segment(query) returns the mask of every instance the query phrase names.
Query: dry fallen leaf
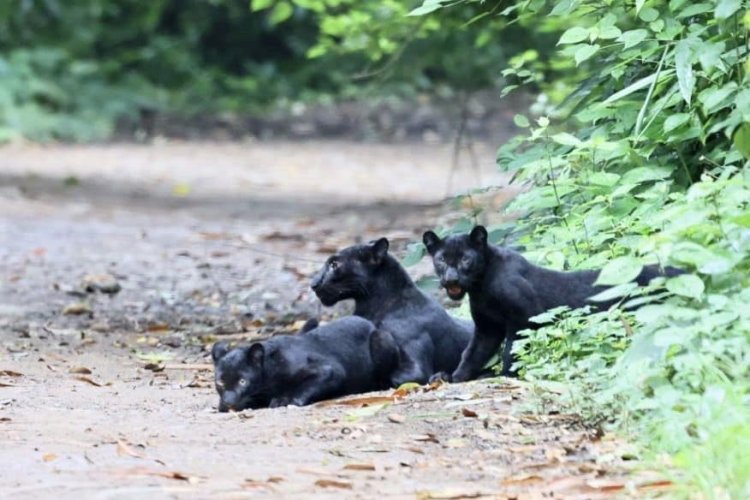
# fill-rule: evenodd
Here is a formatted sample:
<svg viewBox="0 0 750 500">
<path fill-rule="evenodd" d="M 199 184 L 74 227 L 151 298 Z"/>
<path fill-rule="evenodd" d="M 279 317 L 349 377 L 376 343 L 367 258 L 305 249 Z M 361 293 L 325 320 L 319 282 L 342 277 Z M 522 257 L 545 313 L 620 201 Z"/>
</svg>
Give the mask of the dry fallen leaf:
<svg viewBox="0 0 750 500">
<path fill-rule="evenodd" d="M 355 463 L 351 463 L 353 464 L 348 464 L 344 466 L 343 470 L 366 471 L 375 471 L 376 469 L 373 464 Z"/>
<path fill-rule="evenodd" d="M 419 500 L 443 500 L 466 499 L 476 498 L 490 496 L 489 494 L 475 491 L 468 491 L 456 489 L 448 489 L 441 491 L 421 491 L 417 492 L 416 497 Z"/>
<path fill-rule="evenodd" d="M 135 450 L 122 440 L 117 440 L 117 454 L 120 456 L 126 455 L 137 458 L 143 458 L 143 455 Z"/>
<path fill-rule="evenodd" d="M 84 376 L 80 376 L 74 377 L 75 379 L 86 383 L 96 387 L 101 387 L 105 385 L 112 385 L 109 383 L 105 384 L 101 384 L 101 383 L 95 381 L 89 377 Z"/>
<path fill-rule="evenodd" d="M 406 421 L 406 417 L 405 416 L 400 414 L 392 413 L 387 416 L 387 418 L 390 422 L 400 424 L 405 422 Z"/>
<path fill-rule="evenodd" d="M 379 404 L 386 404 L 395 402 L 395 398 L 388 396 L 369 396 L 371 397 L 366 397 L 347 399 L 337 399 L 320 402 L 315 405 L 317 406 L 324 407 L 337 405 L 350 406 L 369 406 Z"/>
<path fill-rule="evenodd" d="M 21 377 L 24 375 L 20 372 L 16 372 L 11 370 L 0 370 L 0 376 L 15 377 L 13 378 Z"/>
<path fill-rule="evenodd" d="M 462 413 L 464 417 L 473 418 L 477 418 L 478 414 L 474 411 L 468 408 L 464 407 L 463 409 L 462 407 Z"/>
<path fill-rule="evenodd" d="M 333 488 L 348 489 L 352 489 L 352 483 L 347 482 L 338 480 L 325 479 L 321 479 L 313 483 L 317 486 L 325 488 Z"/>
<path fill-rule="evenodd" d="M 140 475 L 141 476 L 151 476 L 188 482 L 194 484 L 200 481 L 200 477 L 190 475 L 176 471 L 166 471 L 156 470 L 145 467 L 136 467 L 120 471 L 119 474 L 126 476 Z"/>
<path fill-rule="evenodd" d="M 429 442 L 438 443 L 440 442 L 434 434 L 428 433 L 429 434 L 425 434 L 414 436 L 414 440 L 422 442 Z"/>
<path fill-rule="evenodd" d="M 77 366 L 79 367 L 73 367 L 69 369 L 69 373 L 74 374 L 92 374 L 92 371 L 88 368 L 81 366 Z"/>
<path fill-rule="evenodd" d="M 49 462 L 54 460 L 57 459 L 57 455 L 52 453 L 47 453 L 42 456 L 42 460 L 45 462 Z"/>
<path fill-rule="evenodd" d="M 64 315 L 79 315 L 91 313 L 93 312 L 92 308 L 88 304 L 81 302 L 78 302 L 69 304 L 63 308 L 62 313 Z"/>
<path fill-rule="evenodd" d="M 512 476 L 503 480 L 501 484 L 508 486 L 508 485 L 523 486 L 534 484 L 544 481 L 541 476 L 534 474 L 520 474 L 518 475 Z"/>
</svg>

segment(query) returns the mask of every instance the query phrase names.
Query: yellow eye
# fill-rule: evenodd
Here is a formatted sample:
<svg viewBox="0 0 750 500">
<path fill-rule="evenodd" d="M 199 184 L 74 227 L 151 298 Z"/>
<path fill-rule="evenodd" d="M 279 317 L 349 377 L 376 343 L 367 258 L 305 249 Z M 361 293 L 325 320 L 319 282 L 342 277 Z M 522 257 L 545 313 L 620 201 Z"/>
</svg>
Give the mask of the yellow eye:
<svg viewBox="0 0 750 500">
<path fill-rule="evenodd" d="M 238 385 L 241 386 L 245 386 L 249 383 L 248 382 L 246 379 L 242 378 L 240 380 L 239 378 Z"/>
</svg>

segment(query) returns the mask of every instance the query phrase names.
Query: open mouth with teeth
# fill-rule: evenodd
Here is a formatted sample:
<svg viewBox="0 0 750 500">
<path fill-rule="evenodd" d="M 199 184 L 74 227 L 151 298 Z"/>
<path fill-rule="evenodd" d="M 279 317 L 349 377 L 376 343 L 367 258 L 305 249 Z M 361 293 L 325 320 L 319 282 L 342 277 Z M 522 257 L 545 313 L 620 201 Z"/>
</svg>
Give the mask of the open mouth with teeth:
<svg viewBox="0 0 750 500">
<path fill-rule="evenodd" d="M 445 287 L 447 294 L 451 299 L 455 300 L 459 300 L 464 297 L 465 292 L 463 288 L 459 284 L 455 283 L 445 285 Z"/>
</svg>

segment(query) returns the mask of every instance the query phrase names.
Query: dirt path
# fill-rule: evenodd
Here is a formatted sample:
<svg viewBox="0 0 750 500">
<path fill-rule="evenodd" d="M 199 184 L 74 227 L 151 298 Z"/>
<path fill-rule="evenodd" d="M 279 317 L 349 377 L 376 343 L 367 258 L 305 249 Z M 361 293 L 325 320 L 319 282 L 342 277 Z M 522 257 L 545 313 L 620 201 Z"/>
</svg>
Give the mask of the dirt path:
<svg viewBox="0 0 750 500">
<path fill-rule="evenodd" d="M 308 278 L 330 251 L 358 240 L 388 235 L 397 254 L 424 229 L 455 216 L 444 199 L 451 151 L 431 145 L 389 146 L 336 143 L 275 143 L 267 144 L 167 144 L 155 146 L 17 147 L 0 149 L 0 443 L 0 495 L 4 498 L 169 498 L 275 496 L 441 498 L 557 495 L 595 497 L 622 491 L 626 471 L 621 442 L 591 437 L 574 416 L 542 414 L 530 405 L 526 385 L 510 381 L 491 381 L 445 386 L 403 395 L 379 394 L 372 400 L 219 415 L 206 348 L 219 337 L 255 337 L 294 327 L 310 315 L 340 313 L 346 310 L 322 311 L 308 291 Z M 492 166 L 492 150 L 483 148 L 482 183 L 501 183 Z M 85 290 L 92 283 L 115 280 L 121 290 L 113 295 Z M 477 184 L 473 170 L 459 170 L 453 190 Z M 416 278 L 430 273 L 425 263 L 411 269 Z"/>
</svg>

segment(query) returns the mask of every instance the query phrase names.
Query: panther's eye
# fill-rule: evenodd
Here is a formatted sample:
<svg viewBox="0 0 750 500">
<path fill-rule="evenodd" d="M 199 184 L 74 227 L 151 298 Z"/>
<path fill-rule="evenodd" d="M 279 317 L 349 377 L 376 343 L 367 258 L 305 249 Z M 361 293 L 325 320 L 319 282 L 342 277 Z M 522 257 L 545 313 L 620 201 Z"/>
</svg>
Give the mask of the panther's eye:
<svg viewBox="0 0 750 500">
<path fill-rule="evenodd" d="M 248 383 L 247 379 L 242 378 L 238 380 L 238 385 L 243 387 L 247 385 Z"/>
<path fill-rule="evenodd" d="M 336 270 L 339 266 L 340 265 L 339 261 L 335 260 L 331 260 L 328 265 L 330 270 Z"/>
<path fill-rule="evenodd" d="M 472 260 L 470 256 L 466 255 L 464 256 L 463 256 L 461 260 L 461 264 L 462 266 L 467 267 L 471 264 Z"/>
<path fill-rule="evenodd" d="M 225 383 L 223 381 L 219 380 L 216 381 L 216 386 L 219 388 L 223 389 L 225 387 Z"/>
<path fill-rule="evenodd" d="M 445 263 L 445 257 L 442 255 L 444 254 L 438 254 L 435 258 L 435 260 L 436 262 L 441 264 Z"/>
</svg>

